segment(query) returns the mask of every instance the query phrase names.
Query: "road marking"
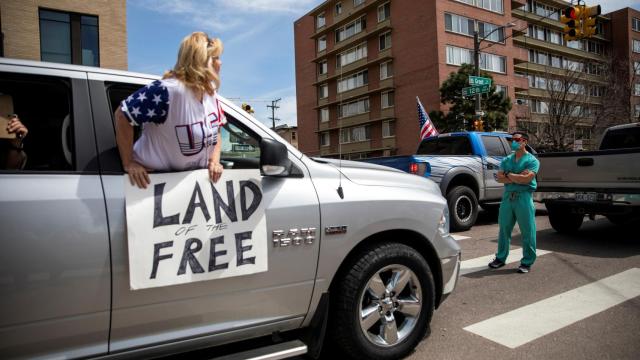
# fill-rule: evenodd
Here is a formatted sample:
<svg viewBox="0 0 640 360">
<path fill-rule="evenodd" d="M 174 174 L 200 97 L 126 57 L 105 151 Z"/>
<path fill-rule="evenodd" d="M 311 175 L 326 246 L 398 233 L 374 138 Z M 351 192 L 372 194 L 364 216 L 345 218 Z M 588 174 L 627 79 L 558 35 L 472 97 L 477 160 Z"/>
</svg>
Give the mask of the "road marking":
<svg viewBox="0 0 640 360">
<path fill-rule="evenodd" d="M 495 258 L 495 254 L 476 258 L 462 261 L 461 264 L 460 275 L 463 275 L 479 271 L 488 269 L 488 264 Z M 523 255 L 522 248 L 519 248 L 510 250 L 509 256 L 507 258 L 505 263 L 508 264 L 520 261 Z M 547 254 L 552 252 L 550 251 L 537 249 L 536 253 L 538 257 Z"/>
<path fill-rule="evenodd" d="M 466 327 L 464 329 L 512 349 L 603 311 L 640 295 L 640 268 L 633 268 L 626 271 L 526 306 Z"/>
<path fill-rule="evenodd" d="M 451 234 L 453 235 L 451 235 L 454 240 L 457 241 L 463 240 L 471 238 L 472 237 L 460 235 Z"/>
</svg>

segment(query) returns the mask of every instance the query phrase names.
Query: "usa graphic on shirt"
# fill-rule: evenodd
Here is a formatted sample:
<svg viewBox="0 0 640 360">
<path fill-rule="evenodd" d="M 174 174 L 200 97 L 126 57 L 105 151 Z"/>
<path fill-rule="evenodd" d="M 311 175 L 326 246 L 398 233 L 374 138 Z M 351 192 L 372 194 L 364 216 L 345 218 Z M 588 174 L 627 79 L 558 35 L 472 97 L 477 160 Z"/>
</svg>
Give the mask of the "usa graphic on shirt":
<svg viewBox="0 0 640 360">
<path fill-rule="evenodd" d="M 142 135 L 134 145 L 134 160 L 153 170 L 177 171 L 201 168 L 205 168 L 209 156 L 217 142 L 219 129 L 226 121 L 225 117 L 217 97 L 217 93 L 204 95 L 202 102 L 197 99 L 193 92 L 178 80 L 170 78 L 153 82 L 140 89 L 121 102 L 121 109 L 133 126 L 142 126 Z"/>
</svg>

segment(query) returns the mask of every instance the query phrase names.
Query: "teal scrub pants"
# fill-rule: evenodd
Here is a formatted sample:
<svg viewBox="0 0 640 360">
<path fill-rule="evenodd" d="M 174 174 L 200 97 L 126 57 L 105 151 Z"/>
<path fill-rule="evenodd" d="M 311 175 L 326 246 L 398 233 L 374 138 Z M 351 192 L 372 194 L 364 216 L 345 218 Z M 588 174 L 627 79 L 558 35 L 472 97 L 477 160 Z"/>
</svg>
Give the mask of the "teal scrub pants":
<svg viewBox="0 0 640 360">
<path fill-rule="evenodd" d="M 535 207 L 533 201 L 532 192 L 527 191 L 519 192 L 505 191 L 499 210 L 499 226 L 498 249 L 496 258 L 505 263 L 508 256 L 510 247 L 512 231 L 517 220 L 521 233 L 523 252 L 523 257 L 520 264 L 531 266 L 534 262 L 536 258 L 536 234 Z"/>
</svg>

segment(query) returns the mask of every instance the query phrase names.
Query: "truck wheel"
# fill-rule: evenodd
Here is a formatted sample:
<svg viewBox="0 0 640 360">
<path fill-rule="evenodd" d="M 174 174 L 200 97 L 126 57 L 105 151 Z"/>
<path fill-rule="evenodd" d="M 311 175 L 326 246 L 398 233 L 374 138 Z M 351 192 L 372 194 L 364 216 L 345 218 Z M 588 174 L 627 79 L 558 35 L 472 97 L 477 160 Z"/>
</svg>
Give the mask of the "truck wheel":
<svg viewBox="0 0 640 360">
<path fill-rule="evenodd" d="M 584 218 L 584 215 L 572 213 L 568 207 L 563 207 L 547 206 L 549 220 L 552 227 L 555 230 L 559 233 L 572 233 L 576 232 L 580 228 Z"/>
<path fill-rule="evenodd" d="M 429 266 L 426 261 L 415 249 L 399 243 L 383 243 L 365 249 L 348 265 L 346 272 L 334 291 L 331 307 L 331 333 L 341 350 L 356 359 L 399 359 L 410 353 L 425 336 L 434 310 L 435 296 L 434 280 Z"/>
<path fill-rule="evenodd" d="M 478 215 L 478 200 L 473 190 L 466 186 L 457 186 L 448 192 L 446 197 L 449 208 L 451 223 L 451 231 L 464 231 L 469 229 L 474 225 Z"/>
</svg>

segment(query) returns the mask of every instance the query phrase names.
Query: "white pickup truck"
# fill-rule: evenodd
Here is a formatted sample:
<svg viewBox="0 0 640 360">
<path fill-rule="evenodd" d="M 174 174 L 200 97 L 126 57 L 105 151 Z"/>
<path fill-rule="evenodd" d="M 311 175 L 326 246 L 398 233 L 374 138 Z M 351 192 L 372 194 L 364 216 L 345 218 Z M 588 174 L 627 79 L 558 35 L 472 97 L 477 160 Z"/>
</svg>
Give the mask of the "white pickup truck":
<svg viewBox="0 0 640 360">
<path fill-rule="evenodd" d="M 551 153 L 539 154 L 540 170 L 537 176 L 538 190 L 534 195 L 534 199 L 545 204 L 548 210 L 551 225 L 557 232 L 573 232 L 579 229 L 586 214 L 590 216 L 604 215 L 612 222 L 618 224 L 628 223 L 640 217 L 640 122 L 611 127 L 606 130 L 597 151 L 561 153 Z"/>
</svg>

